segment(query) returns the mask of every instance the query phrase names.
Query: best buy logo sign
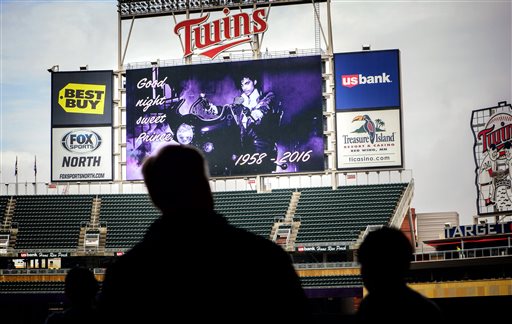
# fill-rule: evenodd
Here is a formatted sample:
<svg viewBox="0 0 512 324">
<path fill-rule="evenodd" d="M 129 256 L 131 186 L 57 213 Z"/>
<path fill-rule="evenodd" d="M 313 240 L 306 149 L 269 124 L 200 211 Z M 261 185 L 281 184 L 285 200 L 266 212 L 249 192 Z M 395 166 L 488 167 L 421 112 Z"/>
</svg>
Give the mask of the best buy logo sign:
<svg viewBox="0 0 512 324">
<path fill-rule="evenodd" d="M 58 103 L 67 113 L 92 114 L 97 114 L 102 115 L 104 112 L 104 108 L 106 92 L 106 85 L 88 84 L 69 83 L 59 91 Z"/>
</svg>

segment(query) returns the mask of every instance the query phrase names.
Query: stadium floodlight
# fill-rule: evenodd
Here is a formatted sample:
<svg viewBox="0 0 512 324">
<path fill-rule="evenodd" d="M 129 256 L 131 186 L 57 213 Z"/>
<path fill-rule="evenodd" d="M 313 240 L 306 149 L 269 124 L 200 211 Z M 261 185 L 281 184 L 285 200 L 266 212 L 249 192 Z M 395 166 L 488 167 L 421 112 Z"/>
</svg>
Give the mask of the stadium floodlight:
<svg viewBox="0 0 512 324">
<path fill-rule="evenodd" d="M 310 4 L 312 1 L 302 0 L 255 0 L 233 1 L 219 0 L 197 1 L 173 0 L 118 0 L 118 12 L 122 20 L 171 15 L 177 14 L 177 15 L 193 13 L 198 13 L 216 11 L 222 11 L 225 7 L 234 10 L 241 9 L 239 10 L 259 7 L 274 6 L 300 4 Z M 326 2 L 326 0 L 318 0 L 315 2 Z"/>
<path fill-rule="evenodd" d="M 371 50 L 371 45 L 369 44 L 363 44 L 362 46 L 362 50 L 365 51 L 367 51 Z"/>
<path fill-rule="evenodd" d="M 50 68 L 46 70 L 51 73 L 56 72 L 60 71 L 59 70 L 59 65 L 54 65 Z"/>
<path fill-rule="evenodd" d="M 80 71 L 84 71 L 88 70 L 88 65 L 83 65 L 85 66 L 80 66 Z"/>
</svg>

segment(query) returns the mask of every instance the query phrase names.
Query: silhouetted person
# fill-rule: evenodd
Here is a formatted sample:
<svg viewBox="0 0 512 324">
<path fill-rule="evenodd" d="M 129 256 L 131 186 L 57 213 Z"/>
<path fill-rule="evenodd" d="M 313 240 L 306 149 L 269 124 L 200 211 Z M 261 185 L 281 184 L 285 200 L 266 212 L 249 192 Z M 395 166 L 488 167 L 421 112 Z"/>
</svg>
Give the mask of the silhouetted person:
<svg viewBox="0 0 512 324">
<path fill-rule="evenodd" d="M 413 248 L 407 237 L 397 228 L 383 227 L 368 234 L 358 250 L 358 258 L 361 265 L 361 272 L 364 284 L 368 293 L 362 301 L 356 315 L 356 323 L 442 323 L 441 311 L 435 303 L 407 286 L 405 280 L 413 255 Z"/>
<path fill-rule="evenodd" d="M 99 289 L 99 285 L 93 273 L 89 269 L 76 267 L 68 272 L 65 279 L 65 295 L 70 304 L 68 308 L 61 312 L 50 314 L 46 320 L 46 324 L 89 324 L 97 322 L 98 318 L 95 303 L 96 296 Z"/>
<path fill-rule="evenodd" d="M 207 321 L 211 323 L 243 323 L 249 321 L 259 323 L 306 323 L 308 314 L 305 296 L 288 254 L 280 247 L 267 239 L 229 225 L 225 219 L 214 211 L 214 202 L 210 188 L 205 160 L 199 151 L 189 146 L 170 145 L 161 148 L 157 154 L 145 160 L 142 170 L 146 186 L 153 203 L 162 211 L 162 216 L 151 225 L 143 239 L 124 255 L 118 258 L 107 270 L 99 302 L 101 313 L 106 323 L 169 323 L 174 322 L 193 323 Z"/>
</svg>

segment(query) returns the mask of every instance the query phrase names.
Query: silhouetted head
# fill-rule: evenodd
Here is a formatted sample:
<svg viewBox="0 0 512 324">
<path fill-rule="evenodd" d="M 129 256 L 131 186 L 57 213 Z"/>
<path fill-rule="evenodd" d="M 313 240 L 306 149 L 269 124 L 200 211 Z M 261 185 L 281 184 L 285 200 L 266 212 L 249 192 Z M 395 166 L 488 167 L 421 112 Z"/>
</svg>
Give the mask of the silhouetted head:
<svg viewBox="0 0 512 324">
<path fill-rule="evenodd" d="M 208 179 L 208 168 L 205 160 L 201 152 L 192 146 L 176 145 L 168 145 L 161 148 L 156 155 L 147 158 L 144 163 L 142 168 L 142 172 L 147 189 L 152 200 L 156 207 L 160 209 L 164 214 L 182 210 L 190 212 L 192 210 L 204 210 L 208 211 L 213 210 L 213 199 Z"/>
<path fill-rule="evenodd" d="M 90 270 L 85 268 L 75 267 L 70 270 L 67 274 L 65 280 L 65 295 L 70 301 L 73 305 L 86 305 L 91 304 L 94 300 L 97 293 L 99 289 L 99 285 L 94 275 Z"/>
<path fill-rule="evenodd" d="M 358 253 L 358 259 L 361 265 L 361 272 L 364 284 L 368 291 L 375 291 L 386 287 L 395 286 L 404 283 L 405 277 L 409 269 L 413 254 L 413 249 L 409 240 L 401 230 L 389 227 L 383 227 L 368 234 L 359 248 Z"/>
</svg>

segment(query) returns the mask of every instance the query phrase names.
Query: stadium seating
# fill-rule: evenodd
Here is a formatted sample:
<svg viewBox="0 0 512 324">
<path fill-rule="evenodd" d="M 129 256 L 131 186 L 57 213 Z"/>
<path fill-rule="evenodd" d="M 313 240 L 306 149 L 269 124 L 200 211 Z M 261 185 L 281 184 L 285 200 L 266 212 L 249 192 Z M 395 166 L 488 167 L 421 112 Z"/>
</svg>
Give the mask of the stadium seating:
<svg viewBox="0 0 512 324">
<path fill-rule="evenodd" d="M 3 224 L 4 220 L 4 216 L 8 200 L 9 200 L 9 197 L 7 196 L 0 196 L 0 225 Z"/>
<path fill-rule="evenodd" d="M 0 293 L 6 294 L 13 293 L 64 293 L 64 281 L 0 281 Z M 361 276 L 357 275 L 341 275 L 337 276 L 305 276 L 299 277 L 304 288 L 327 287 L 363 287 Z"/>
<path fill-rule="evenodd" d="M 341 276 L 304 276 L 300 277 L 301 283 L 304 288 L 321 287 L 362 287 L 363 285 L 361 277 L 358 275 L 345 275 Z"/>
<path fill-rule="evenodd" d="M 243 228 L 268 239 L 278 229 L 274 224 L 286 220 L 293 220 L 301 223 L 292 229 L 290 222 L 280 224 L 289 227 L 293 233 L 294 244 L 342 242 L 349 243 L 357 240 L 361 232 L 369 225 L 381 225 L 388 224 L 408 183 L 394 183 L 394 184 L 347 186 L 338 187 L 334 190 L 330 187 L 324 187 L 275 190 L 271 192 L 261 193 L 254 191 L 214 192 L 215 210 L 223 215 L 231 225 Z M 18 227 L 16 243 L 14 247 L 16 251 L 56 250 L 74 252 L 77 248 L 82 226 L 96 222 L 106 227 L 106 238 L 105 247 L 107 252 L 128 250 L 142 238 L 147 228 L 160 214 L 151 201 L 148 194 L 135 194 L 67 195 L 47 195 L 17 196 L 12 222 Z M 0 195 L 0 209 L 3 215 L 9 197 Z M 296 208 L 291 208 L 294 192 L 300 192 L 300 196 L 294 196 L 297 201 Z M 96 208 L 99 212 L 96 219 L 93 215 Z"/>
<path fill-rule="evenodd" d="M 215 209 L 227 219 L 229 223 L 237 227 L 241 227 L 258 235 L 269 238 L 273 224 L 280 218 L 284 218 L 287 210 L 289 206 L 292 193 L 291 189 L 286 190 L 280 190 L 269 193 L 257 193 L 256 191 L 228 192 L 218 192 L 214 193 Z"/>
<path fill-rule="evenodd" d="M 35 250 L 42 249 L 47 251 L 51 249 L 57 249 L 61 251 L 73 250 L 77 247 L 81 223 L 89 221 L 91 213 L 92 195 L 36 195 L 32 196 L 18 196 L 17 198 L 12 221 L 17 224 L 18 230 L 15 249 L 20 250 Z"/>
<path fill-rule="evenodd" d="M 350 186 L 339 187 L 335 190 L 329 187 L 309 188 L 301 189 L 301 194 L 295 214 L 295 218 L 300 218 L 301 224 L 295 244 L 327 242 L 351 242 L 356 241 L 361 232 L 369 225 L 383 225 L 388 224 L 408 183 L 396 183 L 394 184 Z"/>
<path fill-rule="evenodd" d="M 0 293 L 5 294 L 14 293 L 18 294 L 23 293 L 58 293 L 60 294 L 64 292 L 64 281 L 0 281 Z"/>
<path fill-rule="evenodd" d="M 101 200 L 100 215 L 99 221 L 107 225 L 107 230 L 106 249 L 126 250 L 134 246 L 143 236 L 148 227 L 155 219 L 159 217 L 160 213 L 152 203 L 147 194 L 108 194 L 100 195 Z"/>
</svg>

